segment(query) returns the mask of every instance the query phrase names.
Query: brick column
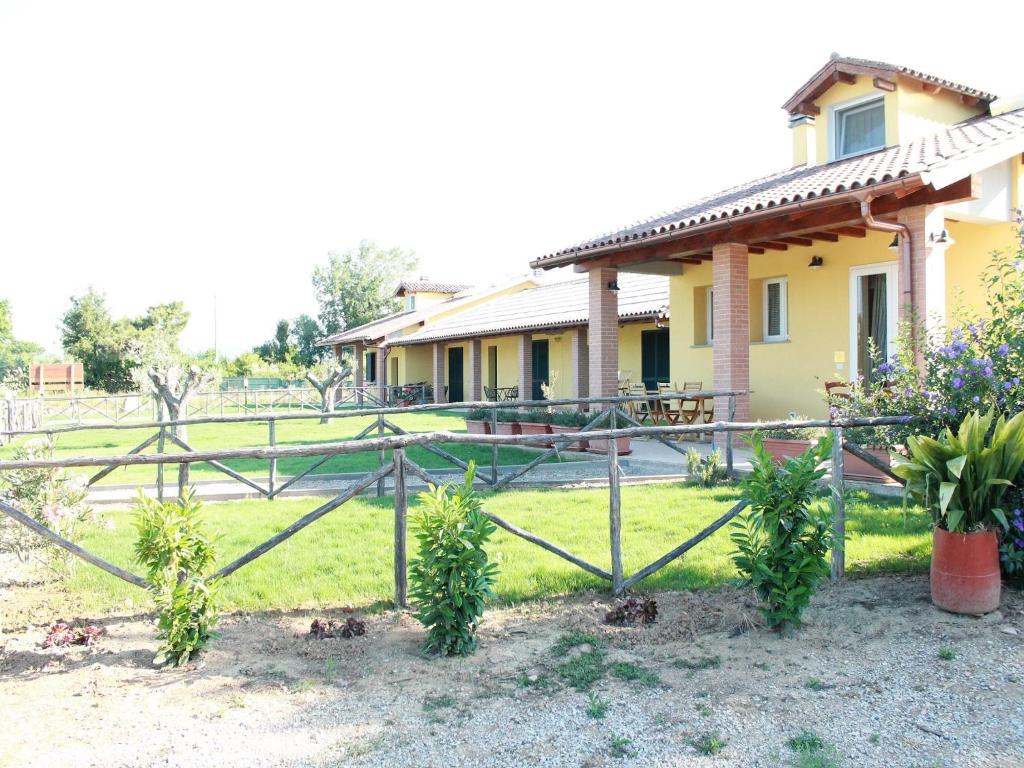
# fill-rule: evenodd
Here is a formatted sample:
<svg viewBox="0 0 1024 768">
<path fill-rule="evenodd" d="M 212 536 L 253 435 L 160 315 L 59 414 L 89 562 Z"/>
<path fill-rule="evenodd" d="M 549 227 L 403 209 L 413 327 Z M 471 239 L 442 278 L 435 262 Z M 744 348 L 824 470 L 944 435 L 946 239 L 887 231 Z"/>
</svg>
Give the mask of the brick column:
<svg viewBox="0 0 1024 768">
<path fill-rule="evenodd" d="M 377 348 L 376 361 L 376 380 L 378 396 L 381 402 L 386 402 L 387 388 L 387 357 L 388 349 L 383 347 Z"/>
<path fill-rule="evenodd" d="M 354 385 L 356 388 L 356 400 L 358 404 L 362 405 L 364 400 L 363 395 L 363 387 L 365 383 L 365 350 L 364 345 L 360 342 L 353 344 L 354 364 L 355 368 L 354 375 Z"/>
<path fill-rule="evenodd" d="M 444 343 L 434 342 L 432 350 L 434 403 L 443 403 L 447 402 L 447 397 L 445 391 L 445 367 L 446 363 L 445 359 L 446 349 Z"/>
<path fill-rule="evenodd" d="M 519 399 L 524 400 L 532 399 L 532 382 L 533 378 L 532 361 L 532 333 L 523 333 L 518 338 L 517 358 Z"/>
<path fill-rule="evenodd" d="M 469 400 L 474 401 L 482 400 L 482 343 L 480 339 L 476 338 L 471 340 L 468 346 L 469 354 L 469 367 L 470 377 Z"/>
<path fill-rule="evenodd" d="M 618 293 L 608 288 L 608 284 L 617 281 L 617 270 L 610 268 L 597 268 L 589 271 L 589 309 L 588 340 L 590 345 L 588 381 L 589 397 L 616 396 L 618 389 L 619 347 L 618 328 Z M 596 405 L 591 408 L 598 411 L 609 406 Z"/>
<path fill-rule="evenodd" d="M 714 297 L 713 316 L 713 364 L 715 389 L 749 389 L 749 297 L 748 252 L 746 244 L 726 243 L 713 247 L 712 269 Z M 751 413 L 749 395 L 737 396 L 735 420 L 749 421 Z M 728 397 L 715 398 L 715 420 L 728 419 Z"/>
<path fill-rule="evenodd" d="M 934 243 L 933 238 L 939 236 L 946 225 L 942 206 L 917 206 L 901 210 L 898 214 L 898 221 L 910 229 L 911 253 L 911 272 L 909 290 L 912 304 L 908 307 L 906 301 L 908 276 L 904 274 L 902 260 L 900 262 L 899 289 L 900 319 L 913 319 L 930 331 L 934 331 L 945 321 L 946 305 L 945 255 L 946 245 Z"/>
<path fill-rule="evenodd" d="M 586 327 L 580 327 L 574 331 L 571 340 L 571 353 L 572 379 L 570 393 L 571 398 L 584 398 L 588 396 L 589 386 L 589 357 L 588 334 Z"/>
</svg>

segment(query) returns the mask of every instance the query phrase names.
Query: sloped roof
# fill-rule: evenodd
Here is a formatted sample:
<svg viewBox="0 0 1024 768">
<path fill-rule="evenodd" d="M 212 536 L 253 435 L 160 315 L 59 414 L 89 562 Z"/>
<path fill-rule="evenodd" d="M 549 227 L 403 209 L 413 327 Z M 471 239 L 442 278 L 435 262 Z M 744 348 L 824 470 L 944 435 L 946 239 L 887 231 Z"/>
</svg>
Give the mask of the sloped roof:
<svg viewBox="0 0 1024 768">
<path fill-rule="evenodd" d="M 798 166 L 707 196 L 676 210 L 580 243 L 541 257 L 532 262 L 533 267 L 550 267 L 585 256 L 587 251 L 635 242 L 717 221 L 740 218 L 745 215 L 776 207 L 835 196 L 910 176 L 920 176 L 924 183 L 930 183 L 930 176 L 982 157 L 990 165 L 996 162 L 992 150 L 1001 150 L 1008 157 L 1022 150 L 1021 143 L 1024 139 L 1024 108 L 997 116 L 977 117 L 922 138 L 871 153 L 815 166 Z"/>
<path fill-rule="evenodd" d="M 332 346 L 338 344 L 352 344 L 358 342 L 374 342 L 385 338 L 389 335 L 415 324 L 425 321 L 437 314 L 450 311 L 524 283 L 537 284 L 533 277 L 523 276 L 515 279 L 472 290 L 465 290 L 443 301 L 418 309 L 401 311 L 370 322 L 354 328 L 348 329 L 318 341 L 316 346 Z"/>
<path fill-rule="evenodd" d="M 888 78 L 903 76 L 985 102 L 992 102 L 998 97 L 994 94 L 904 66 L 873 60 L 839 56 L 834 54 L 831 59 L 788 99 L 783 108 L 790 112 L 798 110 L 801 105 L 812 101 L 817 98 L 836 82 L 836 76 L 840 73 Z"/>
<path fill-rule="evenodd" d="M 589 320 L 589 289 L 587 276 L 529 289 L 485 303 L 411 334 L 388 341 L 389 346 L 423 343 L 431 341 L 583 325 Z M 656 318 L 667 315 L 669 299 L 669 278 L 663 276 L 626 273 L 619 273 L 617 280 L 619 285 L 618 310 L 620 319 Z"/>
<path fill-rule="evenodd" d="M 423 279 L 418 280 L 404 280 L 399 283 L 395 291 L 394 296 L 399 297 L 403 296 L 407 293 L 426 292 L 456 294 L 473 287 L 469 284 L 461 284 L 449 282 L 433 281 Z"/>
</svg>

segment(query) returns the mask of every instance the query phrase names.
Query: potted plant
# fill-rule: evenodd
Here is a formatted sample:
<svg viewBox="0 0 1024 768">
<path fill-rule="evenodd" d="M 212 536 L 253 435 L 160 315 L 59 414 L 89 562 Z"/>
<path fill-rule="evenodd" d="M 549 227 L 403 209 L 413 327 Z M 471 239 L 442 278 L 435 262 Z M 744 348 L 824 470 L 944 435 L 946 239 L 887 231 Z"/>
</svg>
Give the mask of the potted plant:
<svg viewBox="0 0 1024 768">
<path fill-rule="evenodd" d="M 1008 420 L 1000 415 L 993 428 L 994 410 L 985 415 L 975 412 L 967 415 L 955 434 L 951 428 L 944 428 L 937 439 L 924 436 L 908 436 L 909 458 L 894 454 L 894 472 L 906 481 L 906 492 L 932 513 L 934 523 L 931 586 L 933 604 L 955 613 L 982 614 L 995 610 L 999 606 L 1001 583 L 997 532 L 1009 529 L 1008 517 L 1003 508 L 1004 495 L 1024 465 L 1024 412 Z"/>
<path fill-rule="evenodd" d="M 804 455 L 808 448 L 816 443 L 817 439 L 824 434 L 823 430 L 814 428 L 786 428 L 784 429 L 774 429 L 765 433 L 762 438 L 762 445 L 776 463 L 780 465 L 784 464 L 788 458 L 796 458 Z M 792 416 L 794 420 L 807 420 L 805 416 Z"/>
<path fill-rule="evenodd" d="M 577 410 L 563 410 L 552 413 L 551 430 L 553 434 L 572 434 L 579 433 L 583 427 L 588 424 L 592 416 Z M 567 450 L 580 451 L 587 451 L 588 441 L 582 440 L 577 442 L 564 444 Z"/>
<path fill-rule="evenodd" d="M 607 453 L 608 443 L 607 439 L 592 439 L 588 438 L 588 452 L 603 454 Z M 630 441 L 630 437 L 616 437 L 618 452 L 619 455 L 626 455 L 631 452 Z M 593 429 L 597 431 L 610 429 L 610 420 L 607 420 L 599 426 Z M 619 419 L 615 427 L 620 429 L 631 425 Z M 597 413 L 590 413 L 591 418 L 595 417 Z"/>
<path fill-rule="evenodd" d="M 491 426 L 490 411 L 486 409 L 470 409 L 465 416 L 466 420 L 467 432 L 470 434 L 490 434 L 491 430 Z"/>
<path fill-rule="evenodd" d="M 514 410 L 499 410 L 496 417 L 497 423 L 497 434 L 502 435 L 522 434 L 519 413 Z"/>
<path fill-rule="evenodd" d="M 543 409 L 527 409 L 519 413 L 519 426 L 523 435 L 544 435 L 551 434 L 551 430 L 550 426 L 552 418 L 552 414 Z M 526 443 L 538 447 L 551 448 L 551 442 L 542 440 L 541 441 Z"/>
</svg>

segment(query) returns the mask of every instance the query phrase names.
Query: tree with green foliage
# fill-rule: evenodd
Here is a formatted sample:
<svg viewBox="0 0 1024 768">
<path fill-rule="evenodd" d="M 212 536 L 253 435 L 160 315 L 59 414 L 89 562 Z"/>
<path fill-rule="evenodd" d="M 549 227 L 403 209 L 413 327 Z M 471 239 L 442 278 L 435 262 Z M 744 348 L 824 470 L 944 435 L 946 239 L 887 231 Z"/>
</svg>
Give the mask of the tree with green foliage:
<svg viewBox="0 0 1024 768">
<path fill-rule="evenodd" d="M 293 354 L 290 340 L 291 336 L 291 325 L 287 319 L 278 320 L 274 335 L 271 339 L 258 346 L 253 348 L 254 352 L 267 362 L 276 363 L 291 362 Z"/>
<path fill-rule="evenodd" d="M 13 330 L 13 319 L 9 301 L 5 299 L 0 299 L 0 381 L 6 381 L 17 373 L 20 379 L 24 377 L 31 362 L 44 351 L 41 347 L 31 342 L 15 338 Z"/>
<path fill-rule="evenodd" d="M 325 357 L 325 348 L 316 346 L 316 342 L 324 335 L 318 321 L 306 314 L 301 314 L 292 322 L 290 339 L 292 348 L 294 362 L 304 367 L 313 367 Z"/>
<path fill-rule="evenodd" d="M 315 268 L 312 280 L 319 307 L 319 321 L 323 334 L 328 335 L 359 326 L 398 310 L 400 305 L 392 294 L 395 283 L 416 268 L 417 260 L 413 254 L 398 248 L 382 248 L 370 241 L 362 241 L 356 249 L 340 253 L 330 253 L 327 264 Z"/>
</svg>

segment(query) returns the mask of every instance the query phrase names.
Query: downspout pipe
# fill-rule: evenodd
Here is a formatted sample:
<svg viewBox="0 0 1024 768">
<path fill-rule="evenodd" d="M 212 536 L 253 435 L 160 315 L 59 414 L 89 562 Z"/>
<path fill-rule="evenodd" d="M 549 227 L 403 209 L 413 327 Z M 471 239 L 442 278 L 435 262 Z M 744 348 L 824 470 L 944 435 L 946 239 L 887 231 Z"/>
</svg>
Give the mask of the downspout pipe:
<svg viewBox="0 0 1024 768">
<path fill-rule="evenodd" d="M 912 271 L 911 248 L 911 234 L 909 228 L 904 224 L 881 221 L 874 218 L 870 205 L 875 196 L 868 194 L 860 200 L 861 215 L 868 229 L 894 233 L 899 237 L 900 253 L 900 273 L 903 277 L 902 307 L 912 307 Z"/>
</svg>

